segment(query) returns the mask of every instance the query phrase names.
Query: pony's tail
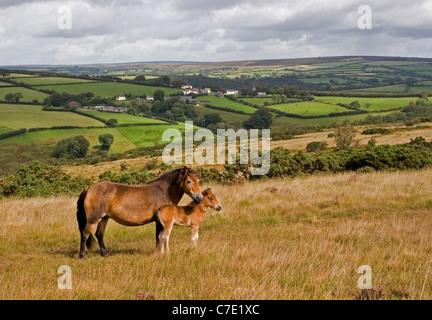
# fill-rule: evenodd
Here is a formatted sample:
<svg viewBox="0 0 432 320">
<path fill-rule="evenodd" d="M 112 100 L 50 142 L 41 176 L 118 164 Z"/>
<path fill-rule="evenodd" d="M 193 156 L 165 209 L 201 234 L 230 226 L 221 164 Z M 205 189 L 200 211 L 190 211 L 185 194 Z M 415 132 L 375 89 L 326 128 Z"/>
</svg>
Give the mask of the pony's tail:
<svg viewBox="0 0 432 320">
<path fill-rule="evenodd" d="M 155 212 L 154 217 L 155 217 L 156 231 L 155 235 L 156 239 L 156 247 L 158 247 L 160 245 L 159 240 L 160 242 L 159 237 L 160 233 L 164 231 L 164 228 L 161 222 L 160 223 L 159 214 L 159 210 L 158 208 Z"/>
<path fill-rule="evenodd" d="M 80 233 L 83 231 L 87 223 L 86 212 L 85 213 L 84 202 L 85 198 L 87 194 L 87 190 L 84 190 L 80 195 L 78 200 L 77 203 L 77 217 L 78 225 Z M 95 242 L 95 241 L 92 234 L 91 233 L 86 242 L 86 246 L 90 249 Z"/>
</svg>

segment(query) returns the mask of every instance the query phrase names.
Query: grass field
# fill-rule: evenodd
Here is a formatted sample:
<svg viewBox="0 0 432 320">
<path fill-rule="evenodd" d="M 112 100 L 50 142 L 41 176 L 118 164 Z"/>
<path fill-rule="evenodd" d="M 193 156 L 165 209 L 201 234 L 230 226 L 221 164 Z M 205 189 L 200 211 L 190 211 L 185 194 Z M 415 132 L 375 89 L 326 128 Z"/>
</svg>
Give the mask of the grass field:
<svg viewBox="0 0 432 320">
<path fill-rule="evenodd" d="M 288 113 L 301 115 L 306 116 L 326 115 L 330 113 L 335 113 L 346 112 L 350 110 L 337 105 L 326 104 L 317 102 L 297 102 L 299 103 L 280 104 L 271 106 L 272 109 L 279 110 Z"/>
<path fill-rule="evenodd" d="M 91 147 L 100 145 L 98 138 L 99 134 L 109 133 L 113 135 L 114 140 L 109 152 L 112 153 L 124 152 L 136 148 L 136 145 L 125 137 L 115 128 L 99 128 L 83 129 L 67 129 L 47 130 L 32 132 L 2 140 L 0 140 L 0 175 L 5 174 L 11 174 L 23 164 L 33 161 L 43 161 L 50 157 L 54 147 L 59 140 L 69 138 L 74 136 L 83 135 L 91 143 L 90 152 L 95 149 Z"/>
<path fill-rule="evenodd" d="M 414 102 L 418 99 L 414 97 L 388 98 L 373 98 L 351 97 L 325 96 L 318 96 L 320 97 L 315 97 L 315 101 L 321 101 L 334 104 L 340 103 L 349 105 L 352 101 L 359 101 L 362 110 L 373 111 L 384 111 L 390 109 L 401 108 L 409 105 L 409 102 Z M 365 107 L 366 103 L 370 103 L 369 109 Z"/>
<path fill-rule="evenodd" d="M 5 82 L 0 81 L 0 87 L 3 87 L 12 86 L 12 84 Z"/>
<path fill-rule="evenodd" d="M 43 85 L 49 85 L 66 84 L 87 83 L 95 82 L 91 80 L 73 78 L 61 77 L 23 77 L 25 78 L 21 78 L 13 79 L 13 80 L 34 86 Z"/>
<path fill-rule="evenodd" d="M 118 124 L 130 124 L 149 123 L 147 124 L 154 123 L 163 123 L 165 122 L 157 119 L 156 119 L 145 117 L 131 115 L 124 113 L 104 112 L 92 110 L 80 110 L 86 113 L 91 114 L 105 120 L 114 119 L 118 120 Z"/>
<path fill-rule="evenodd" d="M 15 130 L 23 128 L 27 129 L 41 127 L 64 126 L 80 126 L 84 127 L 89 126 L 105 126 L 102 122 L 91 118 L 68 112 L 46 111 L 42 111 L 42 106 L 36 105 L 0 104 L 0 125 Z"/>
<path fill-rule="evenodd" d="M 273 120 L 272 128 L 283 128 L 289 125 L 297 124 L 296 125 L 312 126 L 316 125 L 328 127 L 333 126 L 336 122 L 348 120 L 349 121 L 356 121 L 363 120 L 369 114 L 358 114 L 356 115 L 346 116 L 328 117 L 312 119 L 302 119 L 283 116 L 284 117 L 275 117 Z M 382 112 L 378 113 L 374 113 L 373 116 L 384 115 L 391 113 L 392 112 Z"/>
<path fill-rule="evenodd" d="M 117 130 L 126 138 L 139 147 L 146 147 L 153 146 L 156 144 L 163 144 L 168 143 L 168 141 L 164 142 L 162 140 L 162 136 L 164 131 L 168 129 L 177 129 L 183 132 L 184 130 L 184 124 L 180 124 L 178 125 L 167 125 L 147 126 L 125 127 L 118 127 Z"/>
<path fill-rule="evenodd" d="M 216 107 L 219 107 L 231 109 L 236 111 L 240 111 L 251 114 L 255 112 L 257 109 L 225 98 L 221 98 L 212 96 L 204 96 L 196 98 L 198 99 L 198 100 L 203 102 L 203 103 L 212 105 Z"/>
<path fill-rule="evenodd" d="M 170 253 L 162 255 L 154 250 L 154 224 L 134 228 L 122 226 L 112 221 L 108 223 L 105 239 L 110 257 L 100 258 L 97 248 L 89 252 L 84 260 L 78 259 L 79 235 L 76 219 L 76 197 L 17 199 L 0 199 L 0 299 L 135 299 L 138 292 L 150 294 L 159 299 L 353 299 L 358 293 L 357 285 L 360 275 L 357 271 L 361 265 L 371 266 L 373 287 L 381 287 L 386 294 L 380 299 L 432 299 L 431 270 L 432 240 L 431 189 L 432 169 L 415 172 L 394 172 L 390 173 L 325 175 L 250 183 L 234 186 L 211 185 L 223 208 L 221 212 L 209 211 L 204 218 L 197 247 L 189 245 L 190 228 L 175 227 L 170 238 Z M 72 290 L 58 290 L 57 282 L 61 275 L 56 272 L 61 265 L 70 266 L 72 273 Z"/>
<path fill-rule="evenodd" d="M 0 87 L 0 100 L 5 100 L 5 95 L 12 93 L 21 93 L 24 97 L 19 101 L 24 102 L 30 102 L 37 101 L 38 103 L 42 103 L 45 98 L 48 97 L 48 94 L 34 90 L 28 89 L 29 88 L 7 86 L 9 87 Z"/>
<path fill-rule="evenodd" d="M 240 98 L 242 100 L 249 103 L 255 104 L 259 106 L 263 106 L 265 102 L 272 103 L 273 103 L 273 101 L 271 97 L 261 98 L 242 98 L 244 97 Z"/>
<path fill-rule="evenodd" d="M 167 95 L 178 92 L 180 89 L 163 88 L 124 83 L 109 82 L 97 83 L 93 83 L 80 84 L 54 85 L 37 86 L 36 88 L 42 90 L 52 90 L 56 91 L 60 93 L 66 92 L 70 94 L 80 94 L 89 92 L 93 92 L 95 96 L 99 96 L 109 98 L 119 95 L 130 94 L 138 96 L 149 95 L 153 95 L 157 89 L 162 89 L 165 93 Z"/>
</svg>

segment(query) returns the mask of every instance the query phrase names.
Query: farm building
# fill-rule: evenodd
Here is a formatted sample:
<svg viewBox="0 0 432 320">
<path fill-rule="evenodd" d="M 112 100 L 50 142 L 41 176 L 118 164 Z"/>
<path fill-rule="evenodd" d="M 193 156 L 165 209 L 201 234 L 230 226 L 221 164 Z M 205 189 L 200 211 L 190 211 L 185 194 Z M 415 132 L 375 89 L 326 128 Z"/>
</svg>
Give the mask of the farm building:
<svg viewBox="0 0 432 320">
<path fill-rule="evenodd" d="M 225 95 L 238 95 L 238 90 L 228 89 L 227 88 Z"/>
<path fill-rule="evenodd" d="M 72 101 L 68 103 L 69 106 L 74 107 L 79 107 L 77 108 L 81 107 L 81 104 L 76 101 Z"/>
<path fill-rule="evenodd" d="M 185 95 L 194 94 L 199 94 L 199 93 L 198 89 L 194 88 L 190 89 L 187 89 L 183 90 L 183 94 Z"/>
<path fill-rule="evenodd" d="M 117 97 L 116 95 L 116 100 L 121 101 L 122 101 L 126 100 L 126 96 L 124 95 L 118 95 Z"/>
<path fill-rule="evenodd" d="M 257 97 L 261 98 L 265 98 L 267 96 L 266 92 L 258 92 Z"/>
<path fill-rule="evenodd" d="M 205 94 L 210 94 L 212 92 L 210 88 L 201 88 L 200 91 L 200 93 Z"/>
</svg>

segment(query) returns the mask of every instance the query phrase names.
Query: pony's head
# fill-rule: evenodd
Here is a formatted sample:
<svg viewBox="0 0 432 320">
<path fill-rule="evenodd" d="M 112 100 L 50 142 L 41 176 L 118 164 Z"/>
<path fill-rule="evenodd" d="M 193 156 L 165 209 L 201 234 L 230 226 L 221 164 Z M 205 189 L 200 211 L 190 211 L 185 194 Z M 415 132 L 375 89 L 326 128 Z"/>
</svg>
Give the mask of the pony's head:
<svg viewBox="0 0 432 320">
<path fill-rule="evenodd" d="M 203 200 L 206 206 L 209 207 L 210 207 L 218 211 L 220 211 L 222 207 L 221 206 L 218 201 L 215 195 L 211 190 L 211 188 L 207 188 L 207 189 L 203 191 L 204 200 Z"/>
<path fill-rule="evenodd" d="M 194 168 L 185 166 L 182 170 L 181 168 L 178 178 L 178 182 L 181 187 L 185 193 L 189 195 L 196 203 L 199 203 L 204 199 L 200 189 L 199 184 L 199 180 L 198 173 Z"/>
</svg>

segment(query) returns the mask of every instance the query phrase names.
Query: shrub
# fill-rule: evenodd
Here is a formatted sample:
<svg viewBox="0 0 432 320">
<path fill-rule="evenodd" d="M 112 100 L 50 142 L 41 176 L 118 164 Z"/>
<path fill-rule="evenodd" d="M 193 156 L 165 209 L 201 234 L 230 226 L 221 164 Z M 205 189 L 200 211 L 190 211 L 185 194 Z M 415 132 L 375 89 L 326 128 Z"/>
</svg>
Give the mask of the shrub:
<svg viewBox="0 0 432 320">
<path fill-rule="evenodd" d="M 52 153 L 52 157 L 59 158 L 64 157 L 77 158 L 81 158 L 85 157 L 89 149 L 90 143 L 84 136 L 76 136 L 69 138 L 60 140 L 55 147 Z"/>
<path fill-rule="evenodd" d="M 32 197 L 33 196 L 56 196 L 61 194 L 72 195 L 77 195 L 91 184 L 91 180 L 79 176 L 75 178 L 56 167 L 35 162 L 28 165 L 23 166 L 14 174 L 4 179 L 4 180 L 0 186 L 0 194 L 7 196 Z"/>
<path fill-rule="evenodd" d="M 382 135 L 390 134 L 390 130 L 386 128 L 368 128 L 370 129 L 365 129 L 361 134 L 367 135 L 376 134 L 384 134 Z"/>
<path fill-rule="evenodd" d="M 306 147 L 307 152 L 318 152 L 326 150 L 328 143 L 324 141 L 315 141 L 308 143 Z"/>
</svg>

